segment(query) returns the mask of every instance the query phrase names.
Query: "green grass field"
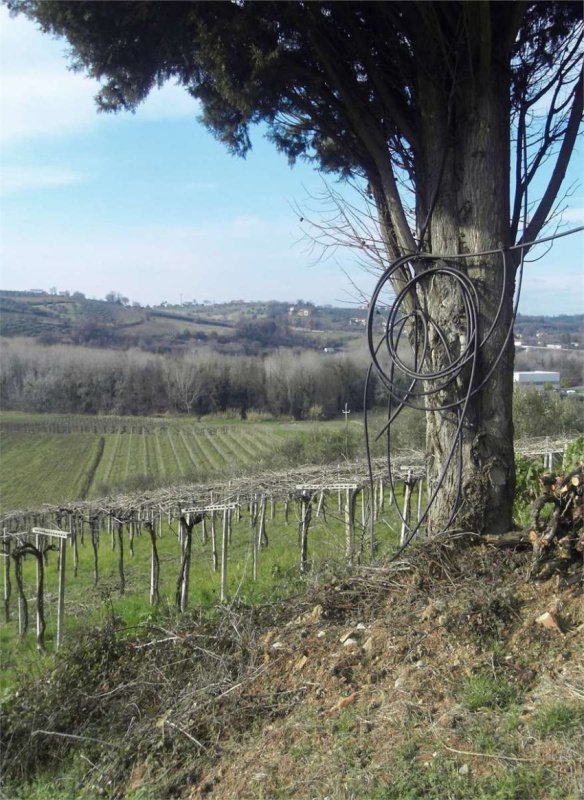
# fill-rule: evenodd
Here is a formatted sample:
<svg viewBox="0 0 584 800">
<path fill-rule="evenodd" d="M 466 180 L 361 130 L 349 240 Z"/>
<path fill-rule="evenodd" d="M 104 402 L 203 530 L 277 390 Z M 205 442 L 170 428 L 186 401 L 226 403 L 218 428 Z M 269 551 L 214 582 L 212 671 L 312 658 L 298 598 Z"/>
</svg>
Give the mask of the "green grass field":
<svg viewBox="0 0 584 800">
<path fill-rule="evenodd" d="M 124 594 L 120 593 L 119 548 L 118 537 L 102 530 L 99 542 L 99 579 L 95 584 L 93 553 L 89 532 L 78 538 L 78 570 L 75 576 L 72 546 L 68 546 L 66 568 L 65 637 L 71 637 L 80 626 L 104 621 L 112 613 L 130 628 L 174 608 L 181 553 L 176 524 L 165 524 L 157 543 L 160 565 L 160 607 L 154 608 L 149 602 L 151 547 L 148 534 L 135 535 L 131 549 L 128 529 L 124 529 L 123 571 L 125 583 Z M 299 506 L 291 501 L 286 523 L 283 503 L 275 504 L 273 520 L 268 503 L 266 514 L 268 546 L 259 550 L 257 580 L 253 580 L 252 541 L 258 530 L 251 527 L 248 510 L 243 507 L 240 521 L 233 517 L 232 540 L 228 547 L 228 603 L 249 605 L 278 599 L 300 591 L 305 582 L 318 580 L 331 571 L 338 573 L 344 562 L 345 534 L 343 511 L 339 512 L 335 493 L 325 501 L 325 513 L 313 518 L 309 533 L 309 571 L 301 578 L 299 567 Z M 23 580 L 29 615 L 29 630 L 23 638 L 18 637 L 18 605 L 13 565 L 11 569 L 11 619 L 0 624 L 0 646 L 3 667 L 0 688 L 11 685 L 18 669 L 39 669 L 45 661 L 36 652 L 35 640 L 36 588 L 36 560 L 31 556 L 25 556 L 23 564 Z M 220 601 L 220 572 L 213 569 L 211 521 L 207 519 L 207 542 L 202 542 L 202 525 L 194 527 L 189 602 L 189 608 L 212 608 Z M 58 561 L 56 552 L 49 552 L 45 563 L 45 587 L 46 645 L 49 652 L 53 651 L 56 632 Z M 399 527 L 395 512 L 388 511 L 377 527 L 380 555 L 396 544 Z M 360 528 L 359 504 L 357 508 L 355 539 L 357 549 L 363 547 L 362 561 L 367 561 L 368 532 Z M 221 561 L 221 518 L 218 514 L 216 522 L 216 544 L 219 565 Z"/>
<path fill-rule="evenodd" d="M 29 508 L 115 493 L 236 475 L 274 467 L 273 455 L 283 446 L 279 468 L 291 468 L 319 448 L 345 441 L 344 422 L 241 421 L 207 418 L 203 423 L 187 419 L 87 417 L 59 415 L 29 415 L 6 412 L 0 415 L 2 450 L 0 477 L 2 509 Z M 345 545 L 345 522 L 335 494 L 327 499 L 323 516 L 313 518 L 309 536 L 309 574 L 301 579 L 299 567 L 299 507 L 291 501 L 288 522 L 284 521 L 284 504 L 276 504 L 274 520 L 267 508 L 268 547 L 259 552 L 257 579 L 252 576 L 252 536 L 248 511 L 243 507 L 241 521 L 234 520 L 232 541 L 229 549 L 228 602 L 251 604 L 296 592 L 305 580 L 314 580 L 330 568 L 343 569 Z M 66 636 L 72 636 L 78 626 L 102 620 L 104 615 L 114 613 L 130 627 L 160 612 L 149 605 L 149 587 L 151 548 L 148 534 L 136 535 L 131 554 L 128 529 L 124 529 L 125 594 L 120 594 L 119 543 L 107 533 L 101 532 L 99 550 L 99 582 L 93 582 L 93 552 L 88 530 L 78 542 L 79 566 L 77 575 L 73 575 L 73 554 L 70 549 L 67 561 Z M 36 566 L 34 556 L 28 554 L 23 561 L 24 586 L 29 605 L 30 625 L 27 636 L 19 641 L 14 566 L 11 558 L 12 582 L 11 621 L 1 625 L 0 637 L 5 681 L 12 682 L 15 668 L 41 663 L 35 651 Z M 203 544 L 200 525 L 194 528 L 189 607 L 210 608 L 220 599 L 220 574 L 213 569 L 211 537 Z M 159 541 L 161 609 L 173 609 L 181 555 L 176 526 L 164 523 Z M 45 586 L 48 650 L 52 651 L 56 632 L 57 553 L 48 553 Z M 393 510 L 376 527 L 381 552 L 395 546 L 400 524 Z M 363 560 L 367 560 L 367 533 L 360 528 L 360 500 L 356 509 L 356 545 L 363 544 Z M 221 519 L 217 519 L 217 547 L 220 561 Z M 357 418 L 351 424 L 358 439 L 362 423 Z"/>
<path fill-rule="evenodd" d="M 87 417 L 71 415 L 46 415 L 5 412 L 0 415 L 0 506 L 1 510 L 37 507 L 43 503 L 56 503 L 191 482 L 201 482 L 212 478 L 234 476 L 250 469 L 261 470 L 262 466 L 273 466 L 274 455 L 287 440 L 306 436 L 315 430 L 315 423 L 298 423 L 271 421 L 245 422 L 217 418 L 200 422 L 182 418 L 159 418 Z M 328 430 L 339 430 L 340 422 L 318 424 Z"/>
</svg>

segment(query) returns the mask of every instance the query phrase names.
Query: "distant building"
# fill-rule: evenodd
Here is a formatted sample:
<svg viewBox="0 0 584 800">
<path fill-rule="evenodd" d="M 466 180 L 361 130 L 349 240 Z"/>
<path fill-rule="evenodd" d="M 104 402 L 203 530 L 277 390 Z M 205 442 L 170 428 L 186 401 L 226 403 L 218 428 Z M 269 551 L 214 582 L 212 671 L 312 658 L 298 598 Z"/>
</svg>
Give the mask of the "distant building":
<svg viewBox="0 0 584 800">
<path fill-rule="evenodd" d="M 560 373 L 548 371 L 514 371 L 513 378 L 514 383 L 524 387 L 534 387 L 538 389 L 544 389 L 547 385 L 555 389 L 559 390 L 560 386 Z"/>
</svg>

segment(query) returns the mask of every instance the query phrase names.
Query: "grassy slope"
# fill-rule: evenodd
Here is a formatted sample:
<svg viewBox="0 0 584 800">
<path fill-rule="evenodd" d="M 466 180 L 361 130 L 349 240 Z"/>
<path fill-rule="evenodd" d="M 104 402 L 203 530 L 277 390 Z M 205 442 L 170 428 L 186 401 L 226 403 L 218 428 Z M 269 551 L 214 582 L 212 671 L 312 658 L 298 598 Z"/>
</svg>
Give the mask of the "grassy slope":
<svg viewBox="0 0 584 800">
<path fill-rule="evenodd" d="M 210 420 L 200 424 L 187 419 L 133 418 L 96 418 L 71 415 L 49 415 L 3 412 L 0 416 L 2 436 L 2 462 L 0 472 L 0 506 L 4 509 L 37 506 L 44 502 L 57 503 L 79 498 L 83 492 L 88 497 L 98 497 L 108 493 L 204 480 L 212 476 L 233 474 L 251 464 L 257 468 L 284 440 L 313 431 L 314 423 L 247 423 Z M 327 428 L 336 429 L 337 423 L 327 423 Z M 102 453 L 98 452 L 101 437 L 104 444 Z M 69 425 L 74 432 L 66 432 Z"/>
<path fill-rule="evenodd" d="M 580 800 L 584 778 L 581 756 L 584 739 L 584 673 L 580 656 L 584 639 L 581 597 L 576 590 L 559 590 L 553 580 L 541 586 L 525 583 L 526 556 L 481 548 L 461 549 L 434 545 L 414 553 L 400 566 L 336 578 L 287 600 L 257 609 L 226 609 L 211 620 L 156 621 L 151 628 L 107 633 L 82 641 L 43 678 L 8 699 L 4 736 L 13 736 L 7 758 L 19 747 L 12 773 L 65 759 L 58 774 L 43 774 L 34 786 L 19 784 L 27 800 L 60 800 L 74 796 L 159 800 L 172 797 L 226 800 L 297 800 L 328 797 L 332 800 Z M 104 745 L 86 738 L 80 742 L 26 736 L 30 726 L 108 740 Z M 563 632 L 542 628 L 534 621 L 546 609 L 555 612 Z"/>
</svg>

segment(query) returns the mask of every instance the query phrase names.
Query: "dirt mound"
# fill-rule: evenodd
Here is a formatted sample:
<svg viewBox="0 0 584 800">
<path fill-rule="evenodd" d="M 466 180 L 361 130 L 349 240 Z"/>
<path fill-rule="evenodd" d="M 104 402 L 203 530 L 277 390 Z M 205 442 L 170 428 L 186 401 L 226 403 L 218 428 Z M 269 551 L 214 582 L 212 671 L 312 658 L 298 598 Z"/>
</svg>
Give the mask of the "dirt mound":
<svg viewBox="0 0 584 800">
<path fill-rule="evenodd" d="M 555 580 L 539 585 L 525 582 L 526 562 L 521 554 L 504 554 L 481 546 L 463 550 L 435 545 L 417 552 L 416 566 L 406 563 L 363 572 L 344 581 L 333 581 L 320 592 L 316 602 L 285 625 L 262 636 L 264 667 L 237 691 L 240 712 L 261 706 L 266 712 L 261 725 L 252 725 L 246 737 L 225 742 L 219 763 L 207 772 L 191 793 L 191 798 L 444 797 L 552 797 L 555 785 L 558 797 L 581 796 L 584 778 L 577 755 L 584 733 L 584 670 L 581 659 L 584 630 L 580 590 L 559 591 Z M 546 724 L 553 729 L 539 736 L 547 715 L 558 716 Z"/>
<path fill-rule="evenodd" d="M 225 609 L 214 618 L 183 623 L 172 630 L 157 625 L 135 637 L 115 635 L 105 659 L 103 642 L 95 651 L 95 668 L 83 649 L 69 655 L 51 676 L 53 705 L 42 702 L 43 682 L 29 689 L 35 693 L 34 727 L 81 737 L 86 774 L 77 773 L 77 786 L 90 787 L 91 796 L 160 800 L 167 797 L 222 800 L 252 798 L 368 798 L 372 800 L 435 798 L 530 799 L 579 798 L 583 795 L 584 693 L 582 585 L 561 588 L 555 578 L 541 584 L 526 581 L 531 556 L 453 541 L 410 550 L 407 560 L 338 577 L 286 603 L 258 609 Z M 13 701 L 5 726 L 15 742 L 24 741 L 27 696 L 25 691 Z M 44 756 L 36 734 L 35 765 L 55 756 L 60 739 L 48 738 Z M 54 710 L 59 685 L 67 701 Z M 103 748 L 94 740 L 108 739 Z M 13 732 L 21 724 L 21 739 Z M 23 744 L 17 752 L 22 765 Z"/>
</svg>

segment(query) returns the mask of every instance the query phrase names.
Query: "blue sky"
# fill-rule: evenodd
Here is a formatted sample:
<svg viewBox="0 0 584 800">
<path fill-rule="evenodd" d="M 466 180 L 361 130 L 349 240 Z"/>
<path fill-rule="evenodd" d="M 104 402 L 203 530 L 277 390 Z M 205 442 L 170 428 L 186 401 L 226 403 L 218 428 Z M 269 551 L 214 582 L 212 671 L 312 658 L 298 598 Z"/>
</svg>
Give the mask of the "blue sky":
<svg viewBox="0 0 584 800">
<path fill-rule="evenodd" d="M 357 267 L 352 253 L 337 251 L 335 258 L 317 262 L 302 241 L 302 231 L 295 205 L 304 203 L 308 194 L 322 191 L 322 180 L 314 169 L 302 163 L 290 170 L 285 158 L 256 131 L 253 152 L 244 160 L 232 157 L 197 120 L 197 105 L 182 89 L 169 85 L 152 95 L 136 114 L 98 115 L 92 101 L 98 84 L 67 70 L 66 45 L 38 33 L 33 24 L 22 18 L 10 19 L 5 8 L 0 8 L 0 260 L 3 289 L 65 289 L 103 298 L 111 289 L 145 304 L 186 300 L 274 299 L 292 301 L 301 298 L 319 303 L 343 304 L 357 297 L 351 279 L 366 295 L 375 281 Z M 548 255 L 527 267 L 520 311 L 524 313 L 579 313 L 584 305 L 583 234 L 558 241 Z M 570 228 L 584 223 L 584 190 L 581 184 L 568 200 L 564 220 Z M 569 183 L 581 178 L 582 158 L 571 166 Z"/>
</svg>

